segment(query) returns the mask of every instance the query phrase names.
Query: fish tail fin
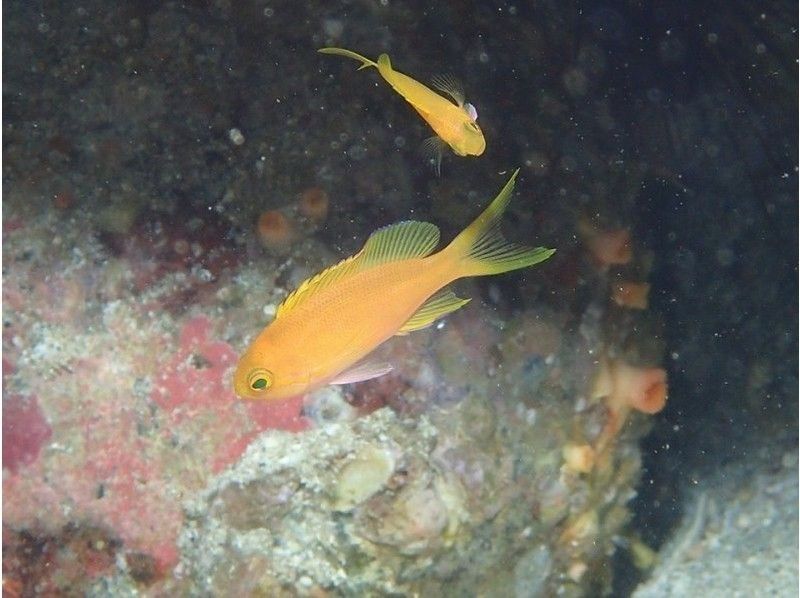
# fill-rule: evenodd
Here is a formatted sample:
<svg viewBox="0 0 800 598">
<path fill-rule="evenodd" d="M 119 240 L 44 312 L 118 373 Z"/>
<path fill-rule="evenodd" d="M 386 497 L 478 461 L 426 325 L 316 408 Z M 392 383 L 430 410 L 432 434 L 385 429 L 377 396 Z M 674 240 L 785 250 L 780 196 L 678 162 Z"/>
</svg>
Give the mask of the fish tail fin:
<svg viewBox="0 0 800 598">
<path fill-rule="evenodd" d="M 549 258 L 556 250 L 541 247 L 533 248 L 508 242 L 500 233 L 500 220 L 511 198 L 515 180 L 520 169 L 517 169 L 498 195 L 477 219 L 458 235 L 442 253 L 455 261 L 454 278 L 499 274 L 537 264 Z"/>
<path fill-rule="evenodd" d="M 331 47 L 325 47 L 318 50 L 319 53 L 343 56 L 354 59 L 362 63 L 358 70 L 361 70 L 365 68 L 374 67 L 378 68 L 378 63 L 375 62 L 355 52 L 341 48 Z M 381 55 L 382 57 L 386 55 Z"/>
</svg>

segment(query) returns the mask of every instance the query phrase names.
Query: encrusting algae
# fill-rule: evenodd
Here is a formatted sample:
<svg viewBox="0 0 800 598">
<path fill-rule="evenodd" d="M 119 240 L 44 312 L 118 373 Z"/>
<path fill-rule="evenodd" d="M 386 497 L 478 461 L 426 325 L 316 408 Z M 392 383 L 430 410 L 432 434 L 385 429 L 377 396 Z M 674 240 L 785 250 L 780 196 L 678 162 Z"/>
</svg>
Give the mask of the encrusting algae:
<svg viewBox="0 0 800 598">
<path fill-rule="evenodd" d="M 556 250 L 521 246 L 507 242 L 499 232 L 499 221 L 511 198 L 518 169 L 488 208 L 443 250 L 432 254 L 439 241 L 439 229 L 431 223 L 408 221 L 385 227 L 372 234 L 361 251 L 303 282 L 279 307 L 274 321 L 261 332 L 239 360 L 234 376 L 234 390 L 240 397 L 252 399 L 282 399 L 304 394 L 328 384 L 346 384 L 374 378 L 392 371 L 389 364 L 360 361 L 391 336 L 425 328 L 469 302 L 442 288 L 459 278 L 497 274 L 537 264 L 549 258 Z"/>
</svg>

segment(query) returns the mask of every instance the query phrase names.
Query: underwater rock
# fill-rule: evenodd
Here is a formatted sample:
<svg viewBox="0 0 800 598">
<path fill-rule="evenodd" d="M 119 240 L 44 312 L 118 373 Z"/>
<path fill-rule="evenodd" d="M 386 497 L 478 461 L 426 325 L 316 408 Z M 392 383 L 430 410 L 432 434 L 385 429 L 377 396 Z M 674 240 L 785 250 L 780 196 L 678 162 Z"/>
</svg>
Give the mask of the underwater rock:
<svg viewBox="0 0 800 598">
<path fill-rule="evenodd" d="M 447 526 L 449 518 L 446 507 L 434 488 L 427 486 L 406 488 L 397 498 L 387 513 L 378 513 L 375 518 L 375 529 L 369 534 L 363 531 L 360 533 L 377 543 L 397 547 L 402 554 L 420 554 L 430 547 L 432 543 L 442 536 Z"/>
<path fill-rule="evenodd" d="M 626 522 L 626 504 L 640 469 L 632 445 L 644 427 L 633 417 L 607 452 L 602 474 L 564 471 L 564 447 L 592 444 L 605 422 L 607 402 L 589 402 L 589 373 L 595 371 L 607 316 L 626 313 L 610 306 L 606 296 L 577 316 L 546 307 L 528 308 L 503 322 L 500 308 L 490 308 L 478 301 L 440 326 L 391 341 L 386 350 L 397 371 L 384 378 L 280 402 L 242 402 L 233 397 L 228 376 L 254 320 L 265 317 L 264 300 L 274 307 L 292 280 L 333 257 L 311 238 L 299 242 L 285 260 L 259 254 L 265 265 L 235 266 L 235 282 L 209 283 L 224 300 L 215 309 L 196 303 L 184 315 L 158 308 L 151 288 L 147 297 L 129 296 L 119 272 L 135 271 L 143 262 L 136 252 L 125 252 L 108 262 L 107 249 L 77 238 L 55 256 L 39 230 L 33 259 L 22 260 L 33 243 L 19 235 L 4 238 L 4 247 L 23 264 L 57 263 L 76 275 L 75 284 L 116 299 L 110 303 L 70 302 L 54 323 L 21 326 L 50 313 L 49 295 L 23 296 L 38 270 L 18 268 L 3 288 L 16 306 L 7 316 L 18 344 L 9 344 L 17 371 L 6 375 L 10 397 L 43 371 L 57 376 L 36 397 L 53 434 L 33 464 L 3 481 L 7 520 L 23 527 L 39 516 L 53 529 L 65 523 L 64 511 L 52 505 L 69 504 L 72 514 L 102 522 L 121 540 L 117 569 L 104 575 L 97 588 L 148 587 L 149 592 L 175 595 L 248 593 L 386 595 L 493 592 L 497 586 L 514 593 L 515 571 L 532 570 L 528 563 L 513 567 L 535 545 L 551 550 L 543 592 L 583 588 L 593 576 L 579 573 L 604 567 L 615 547 L 612 539 Z M 74 246 L 108 268 L 93 274 L 88 265 L 73 266 Z M 586 525 L 580 514 L 595 512 L 595 525 Z M 53 274 L 50 281 L 57 289 L 62 277 Z M 83 415 L 75 426 L 76 404 Z M 633 364 L 643 360 L 626 352 Z"/>
<path fill-rule="evenodd" d="M 552 567 L 552 559 L 550 552 L 546 546 L 540 545 L 529 550 L 518 560 L 514 569 L 514 598 L 537 598 L 542 595 L 546 580 Z"/>
<path fill-rule="evenodd" d="M 144 199 L 128 192 L 128 195 L 109 204 L 99 211 L 95 216 L 97 228 L 101 231 L 112 234 L 121 235 L 129 234 L 145 205 Z"/>
<path fill-rule="evenodd" d="M 369 505 L 358 517 L 356 523 L 356 533 L 374 543 L 396 547 L 401 555 L 419 555 L 451 544 L 461 524 L 468 516 L 464 507 L 465 493 L 456 479 L 451 476 L 437 475 L 427 472 L 406 485 L 391 502 L 378 505 Z"/>
<path fill-rule="evenodd" d="M 630 417 L 602 462 L 586 473 L 589 451 L 606 421 L 608 401 L 590 402 L 584 383 L 608 334 L 607 315 L 634 316 L 609 304 L 609 279 L 593 272 L 583 256 L 593 245 L 603 268 L 642 280 L 639 230 L 613 228 L 636 220 L 625 212 L 643 189 L 622 131 L 626 104 L 605 93 L 606 48 L 591 39 L 576 40 L 562 19 L 534 19 L 522 5 L 506 20 L 487 10 L 452 23 L 520 38 L 537 60 L 520 60 L 502 49 L 503 35 L 465 45 L 457 31 L 449 39 L 472 94 L 502 84 L 509 90 L 502 98 L 484 96 L 486 125 L 507 149 L 467 166 L 453 161 L 450 176 L 434 179 L 418 168 L 412 147 L 421 141 L 404 104 L 361 93 L 342 95 L 341 82 L 320 76 L 296 41 L 322 42 L 321 35 L 374 39 L 418 69 L 430 54 L 415 48 L 421 13 L 401 2 L 334 23 L 335 6 L 297 5 L 296 10 L 228 3 L 171 3 L 115 8 L 94 1 L 42 15 L 25 3 L 13 4 L 8 32 L 18 60 L 9 61 L 8 196 L 4 198 L 4 348 L 20 368 L 8 378 L 7 397 L 37 395 L 39 425 L 15 473 L 4 476 L 4 520 L 21 530 L 40 520 L 52 531 L 74 519 L 101 523 L 120 544 L 87 595 L 168 595 L 552 595 L 574 595 L 592 586 L 589 572 L 607 568 L 639 470 L 635 447 L 645 418 Z M 240 348 L 298 282 L 347 255 L 374 226 L 406 218 L 431 220 L 447 238 L 481 201 L 488 181 L 509 166 L 497 159 L 522 161 L 536 178 L 538 192 L 521 194 L 505 227 L 520 242 L 531 236 L 559 247 L 553 263 L 536 274 L 504 277 L 487 290 L 484 282 L 459 283 L 473 303 L 430 329 L 391 341 L 396 372 L 381 379 L 279 403 L 242 403 L 230 391 L 230 371 Z M 588 336 L 575 331 L 595 290 L 604 300 Z M 607 217 L 584 235 L 584 248 L 573 235 L 578 212 Z M 266 30 L 281 68 L 262 68 Z M 657 359 L 639 356 L 625 344 L 625 360 L 657 366 Z M 568 527 L 580 543 L 558 543 Z M 594 528 L 578 517 L 597 512 Z M 264 232 L 278 250 L 264 250 Z M 376 20 L 394 23 L 391 36 Z"/>
</svg>

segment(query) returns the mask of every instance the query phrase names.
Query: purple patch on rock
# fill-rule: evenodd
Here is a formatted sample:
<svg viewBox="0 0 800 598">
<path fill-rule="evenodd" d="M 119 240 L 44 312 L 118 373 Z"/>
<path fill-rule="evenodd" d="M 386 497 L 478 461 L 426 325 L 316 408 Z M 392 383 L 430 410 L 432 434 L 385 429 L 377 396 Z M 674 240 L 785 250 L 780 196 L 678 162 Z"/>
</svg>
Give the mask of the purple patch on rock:
<svg viewBox="0 0 800 598">
<path fill-rule="evenodd" d="M 15 394 L 11 394 L 3 397 L 2 412 L 2 466 L 15 473 L 21 467 L 31 464 L 36 460 L 43 445 L 50 439 L 52 432 L 39 406 L 35 396 L 26 396 Z"/>
</svg>

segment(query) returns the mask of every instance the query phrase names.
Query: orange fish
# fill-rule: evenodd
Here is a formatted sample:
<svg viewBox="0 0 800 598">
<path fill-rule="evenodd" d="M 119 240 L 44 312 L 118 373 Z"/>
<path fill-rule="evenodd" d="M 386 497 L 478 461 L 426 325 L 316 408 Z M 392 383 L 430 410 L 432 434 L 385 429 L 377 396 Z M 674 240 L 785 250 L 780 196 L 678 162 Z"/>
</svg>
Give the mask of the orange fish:
<svg viewBox="0 0 800 598">
<path fill-rule="evenodd" d="M 393 336 L 425 328 L 469 302 L 442 288 L 458 278 L 497 274 L 533 265 L 548 259 L 555 250 L 528 247 L 507 242 L 499 231 L 500 219 L 510 200 L 518 169 L 488 208 L 443 250 L 433 253 L 439 242 L 439 229 L 431 223 L 407 221 L 384 227 L 371 235 L 361 251 L 303 282 L 278 308 L 274 320 L 258 335 L 239 360 L 234 376 L 234 390 L 240 397 L 252 399 L 281 399 L 307 393 L 325 385 L 352 383 L 386 374 L 392 369 L 390 365 L 364 360 L 375 348 Z"/>
<path fill-rule="evenodd" d="M 412 78 L 394 69 L 387 54 L 381 54 L 376 62 L 349 50 L 332 47 L 318 49 L 320 53 L 344 56 L 362 62 L 359 70 L 374 66 L 391 87 L 406 100 L 431 127 L 437 135 L 427 139 L 423 146 L 423 151 L 431 160 L 438 174 L 444 148 L 448 145 L 458 156 L 480 156 L 485 151 L 486 141 L 477 121 L 477 111 L 473 105 L 465 101 L 465 96 L 461 83 L 451 76 L 436 76 L 431 84 L 449 97 L 443 96 Z"/>
</svg>

